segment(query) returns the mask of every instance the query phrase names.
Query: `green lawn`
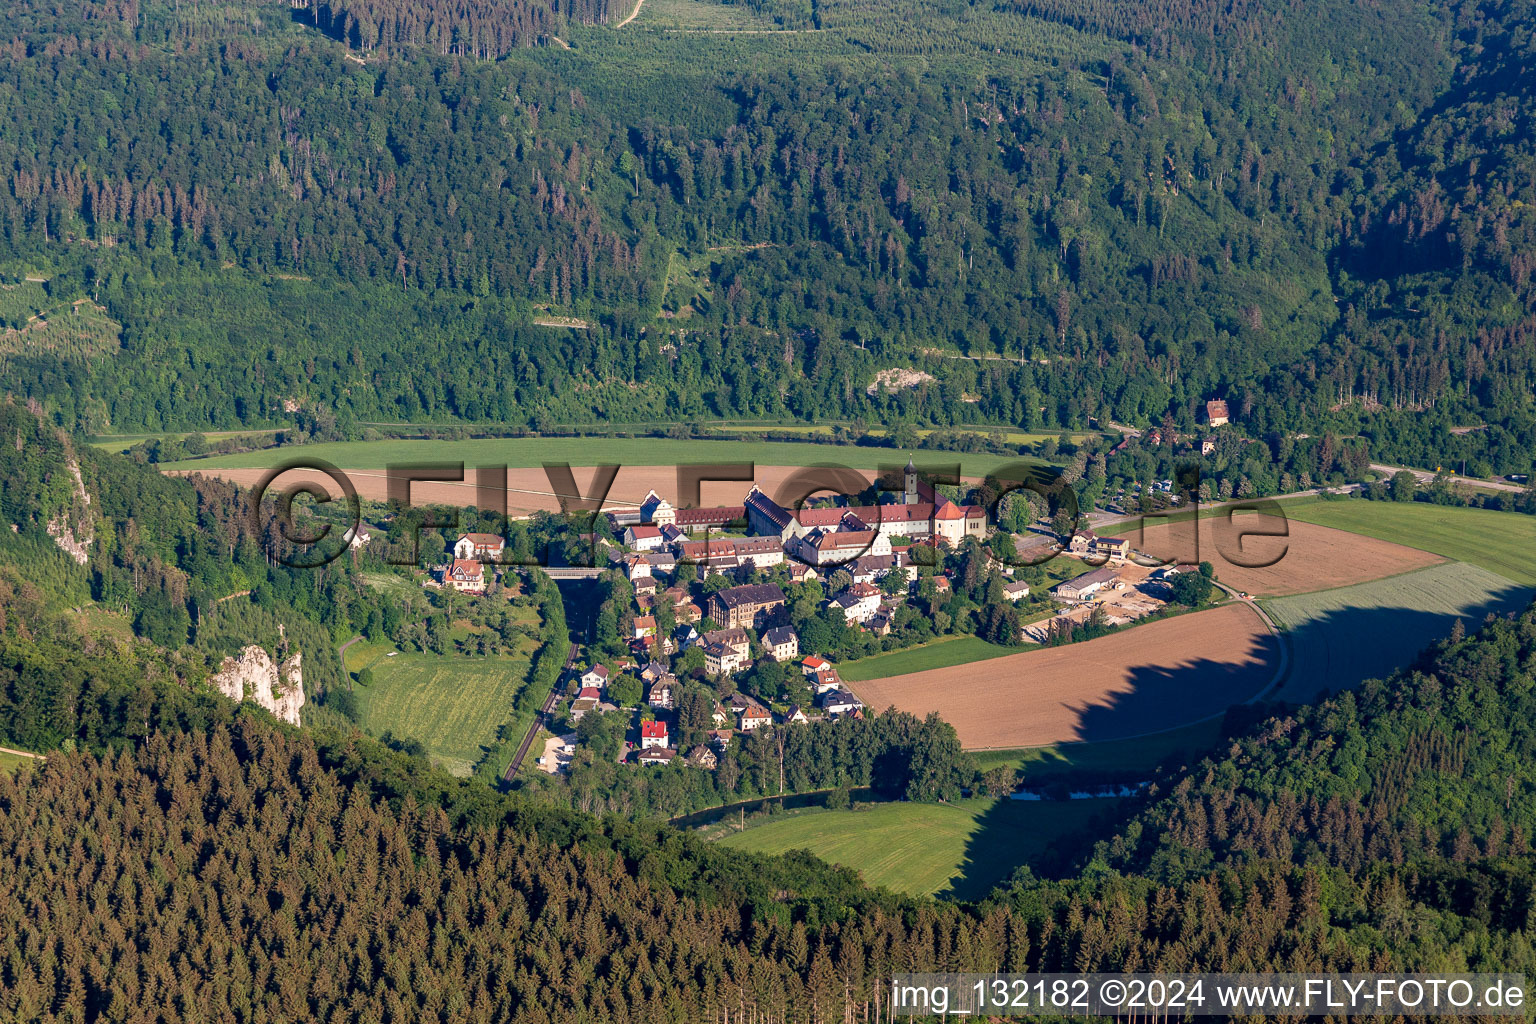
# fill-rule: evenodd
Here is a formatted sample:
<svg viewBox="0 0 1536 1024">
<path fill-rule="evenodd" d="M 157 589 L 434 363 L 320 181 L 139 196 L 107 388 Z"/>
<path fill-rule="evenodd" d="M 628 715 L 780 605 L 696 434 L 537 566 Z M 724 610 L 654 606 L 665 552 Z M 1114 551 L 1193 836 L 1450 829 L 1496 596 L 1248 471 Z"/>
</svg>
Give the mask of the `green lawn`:
<svg viewBox="0 0 1536 1024">
<path fill-rule="evenodd" d="M 1513 513 L 1416 502 L 1402 503 L 1358 499 L 1343 501 L 1311 501 L 1284 505 L 1287 517 L 1398 543 L 1478 566 L 1522 584 L 1536 586 L 1536 517 Z"/>
<path fill-rule="evenodd" d="M 4 751 L 0 751 L 0 772 L 11 773 L 19 769 L 25 769 L 33 767 L 40 763 L 40 759 L 25 756 Z"/>
<path fill-rule="evenodd" d="M 728 847 L 773 854 L 804 848 L 825 860 L 859 870 L 869 883 L 913 895 L 939 893 L 966 899 L 979 898 L 1019 867 L 1042 854 L 1059 836 L 1087 827 L 1094 818 L 1113 813 L 1118 800 L 1039 802 L 979 798 L 954 804 L 884 803 L 849 811 L 811 811 L 775 819 L 719 840 Z"/>
<path fill-rule="evenodd" d="M 725 440 L 686 440 L 657 438 L 559 437 L 484 439 L 458 441 L 396 440 L 326 443 L 287 447 L 164 464 L 161 469 L 262 468 L 295 458 L 318 458 L 347 469 L 381 469 L 392 463 L 462 460 L 469 465 L 503 464 L 522 468 L 537 467 L 548 461 L 564 461 L 576 466 L 612 463 L 623 465 L 665 465 L 722 462 L 753 462 L 763 465 L 801 466 L 829 462 L 859 469 L 875 469 L 884 464 L 905 464 L 908 453 L 892 449 L 810 443 Z M 981 476 L 1009 463 L 1038 461 L 1025 457 L 919 451 L 917 458 L 926 465 L 960 464 L 962 476 Z"/>
<path fill-rule="evenodd" d="M 1261 603 L 1284 632 L 1292 658 L 1287 681 L 1277 696 L 1300 703 L 1312 700 L 1320 690 L 1335 690 L 1351 686 L 1366 678 L 1383 677 L 1410 663 L 1423 648 L 1448 635 L 1459 617 L 1469 631 L 1476 629 L 1489 612 L 1500 614 L 1527 607 L 1536 590 L 1466 562 L 1453 562 L 1338 589 L 1266 600 Z"/>
<path fill-rule="evenodd" d="M 394 657 L 386 656 L 393 648 L 386 644 L 358 644 L 347 651 L 347 669 L 352 672 L 371 667 L 375 682 L 370 686 L 356 688 L 360 726 L 378 736 L 390 731 L 397 737 L 419 740 L 435 761 L 456 774 L 467 775 L 481 755 L 481 747 L 495 742 L 498 728 L 513 718 L 513 701 L 526 682 L 533 645 L 516 657 L 502 656 L 483 658 L 402 652 Z"/>
<path fill-rule="evenodd" d="M 918 647 L 885 653 L 838 664 L 839 675 L 846 681 L 857 682 L 956 665 L 1019 653 L 1019 648 L 993 644 L 972 636 L 958 636 L 939 639 Z"/>
</svg>

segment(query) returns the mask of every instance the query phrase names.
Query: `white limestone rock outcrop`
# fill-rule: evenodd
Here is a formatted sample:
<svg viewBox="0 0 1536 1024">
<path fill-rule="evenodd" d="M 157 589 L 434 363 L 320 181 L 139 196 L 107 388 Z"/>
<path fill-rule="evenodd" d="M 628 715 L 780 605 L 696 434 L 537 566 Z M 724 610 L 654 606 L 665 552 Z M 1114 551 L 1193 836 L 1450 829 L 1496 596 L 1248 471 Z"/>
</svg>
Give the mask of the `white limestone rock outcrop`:
<svg viewBox="0 0 1536 1024">
<path fill-rule="evenodd" d="M 86 490 L 78 461 L 71 457 L 66 465 L 73 479 L 73 508 L 57 513 L 46 525 L 47 531 L 59 547 L 72 557 L 79 565 L 87 564 L 89 547 L 94 541 L 94 533 L 90 510 L 91 497 Z"/>
<path fill-rule="evenodd" d="M 236 701 L 251 700 L 277 717 L 295 726 L 300 725 L 300 711 L 306 700 L 303 688 L 300 652 L 296 652 L 279 665 L 261 645 L 249 645 L 242 650 L 238 658 L 226 656 L 218 671 L 208 680 L 224 695 Z"/>
</svg>

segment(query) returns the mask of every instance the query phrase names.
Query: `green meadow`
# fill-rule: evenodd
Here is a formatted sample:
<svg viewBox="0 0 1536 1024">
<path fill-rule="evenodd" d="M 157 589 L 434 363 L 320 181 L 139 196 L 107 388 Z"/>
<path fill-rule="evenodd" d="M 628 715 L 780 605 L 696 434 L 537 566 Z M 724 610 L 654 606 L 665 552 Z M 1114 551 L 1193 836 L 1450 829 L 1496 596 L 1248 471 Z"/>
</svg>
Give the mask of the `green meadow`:
<svg viewBox="0 0 1536 1024">
<path fill-rule="evenodd" d="M 718 841 L 726 847 L 775 854 L 803 848 L 828 862 L 858 870 L 869 883 L 909 894 L 941 894 L 963 899 L 977 898 L 1047 851 L 1059 837 L 1085 829 L 1096 817 L 1112 815 L 1118 800 L 1091 800 L 1051 802 L 977 798 L 949 804 L 895 802 L 866 805 L 843 811 L 816 810 L 784 816 L 730 835 Z"/>
</svg>

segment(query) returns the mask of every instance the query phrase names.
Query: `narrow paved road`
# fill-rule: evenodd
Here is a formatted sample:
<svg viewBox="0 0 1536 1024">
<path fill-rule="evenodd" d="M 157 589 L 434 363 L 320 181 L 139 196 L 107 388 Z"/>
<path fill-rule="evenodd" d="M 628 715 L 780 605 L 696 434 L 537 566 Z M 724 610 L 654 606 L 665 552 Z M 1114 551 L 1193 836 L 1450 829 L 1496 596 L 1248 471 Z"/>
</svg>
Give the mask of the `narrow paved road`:
<svg viewBox="0 0 1536 1024">
<path fill-rule="evenodd" d="M 548 718 L 559 698 L 561 685 L 577 658 L 578 648 L 577 644 L 571 643 L 566 661 L 561 673 L 522 741 L 516 753 L 504 772 L 502 778 L 504 782 L 511 782 L 517 773 L 538 733 L 547 725 Z"/>
<path fill-rule="evenodd" d="M 1526 489 L 1524 486 L 1501 481 L 1473 478 L 1451 473 L 1448 478 L 1452 484 L 1466 484 L 1470 486 L 1509 492 L 1521 493 Z M 1436 475 L 1435 471 L 1382 464 L 1370 464 L 1369 469 L 1391 475 L 1405 470 L 1413 474 L 1420 483 L 1431 483 Z"/>
</svg>

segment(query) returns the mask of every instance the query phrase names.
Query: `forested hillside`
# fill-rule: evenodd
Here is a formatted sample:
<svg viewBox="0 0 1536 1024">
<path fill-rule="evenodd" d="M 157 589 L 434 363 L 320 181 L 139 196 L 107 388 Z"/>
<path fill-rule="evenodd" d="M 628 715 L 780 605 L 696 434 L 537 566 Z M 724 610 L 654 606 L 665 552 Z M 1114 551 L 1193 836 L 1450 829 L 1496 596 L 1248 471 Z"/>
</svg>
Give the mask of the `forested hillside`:
<svg viewBox="0 0 1536 1024">
<path fill-rule="evenodd" d="M 0 744 L 47 751 L 47 764 L 0 777 L 1 1016 L 40 1021 L 132 1018 L 134 1006 L 189 1020 L 209 1004 L 280 1020 L 435 1013 L 458 1019 L 695 1021 L 764 1013 L 791 1022 L 864 1015 L 895 968 L 974 970 L 1416 969 L 1531 970 L 1532 708 L 1536 612 L 1440 644 L 1415 671 L 1258 725 L 1217 759 L 1158 782 L 1127 825 L 1066 877 L 1038 879 L 1026 872 L 978 906 L 899 898 L 809 859 L 740 856 L 661 825 L 597 819 L 449 776 L 361 734 L 338 714 L 307 715 L 299 731 L 203 686 L 213 640 L 165 635 L 155 618 L 135 621 L 137 637 L 92 628 L 73 606 L 146 608 L 184 572 L 193 594 L 215 592 L 241 572 L 265 575 L 231 622 L 246 630 L 283 622 L 291 638 L 323 644 L 329 605 L 306 597 L 353 581 L 242 560 L 251 538 L 220 532 L 218 497 L 120 457 L 81 452 L 16 406 L 5 406 L 1 506 L 18 531 L 0 530 L 5 552 L 0 600 Z M 95 532 L 86 566 L 60 551 L 47 528 L 62 521 Z M 73 456 L 92 501 L 79 500 L 69 463 Z M 214 616 L 194 599 L 196 633 Z"/>
<path fill-rule="evenodd" d="M 194 14 L 152 2 L 14 17 L 12 54 L 0 68 L 0 161 L 10 180 L 0 193 L 1 272 L 47 276 L 53 301 L 94 297 L 123 328 L 116 354 L 23 350 L 0 361 L 0 382 L 45 403 L 60 423 L 99 432 L 285 424 L 287 398 L 334 411 L 342 420 L 542 423 L 738 417 L 1001 423 L 1034 429 L 1120 422 L 1193 424 L 1205 399 L 1223 396 L 1250 432 L 1365 434 L 1375 457 L 1432 464 L 1451 446 L 1489 470 L 1526 471 L 1536 429 L 1529 393 L 1531 142 L 1528 2 L 1251 3 L 1240 5 L 1041 3 L 1003 12 L 897 5 L 878 34 L 858 6 L 817 5 L 823 35 L 797 36 L 744 71 L 726 42 L 691 35 L 689 60 L 666 33 L 580 28 L 572 51 L 521 46 L 541 16 L 513 6 L 213 4 Z M 935 380 L 894 396 L 865 394 L 876 370 L 919 367 Z M 550 17 L 603 22 L 612 12 L 550 9 Z M 349 19 L 341 41 L 323 31 L 334 17 Z M 1453 440 L 1451 427 L 1488 426 Z"/>
<path fill-rule="evenodd" d="M 975 907 L 895 898 L 805 858 L 743 857 L 658 826 L 605 822 L 504 797 L 329 725 L 297 731 L 214 697 L 185 691 L 155 650 L 81 652 L 27 636 L 13 617 L 0 644 L 0 741 L 16 742 L 16 722 L 47 707 L 74 752 L 55 751 L 44 766 L 0 777 L 0 847 L 9 866 L 0 889 L 2 1014 L 35 1021 L 129 1019 L 138 1005 L 189 1020 L 211 1004 L 276 1020 L 428 1013 L 469 1020 L 716 1021 L 756 1012 L 792 1022 L 865 1015 L 893 969 L 1012 970 L 1416 970 L 1456 968 L 1530 972 L 1532 880 L 1522 831 L 1489 843 L 1482 797 L 1424 802 L 1439 780 L 1469 779 L 1473 792 L 1508 771 L 1507 806 L 1529 802 L 1528 741 L 1464 743 L 1458 725 L 1387 706 L 1352 720 L 1338 703 L 1307 714 L 1312 736 L 1289 755 L 1291 775 L 1329 774 L 1332 750 L 1378 751 L 1379 792 L 1369 816 L 1398 830 L 1463 830 L 1480 836 L 1451 846 L 1368 844 L 1332 865 L 1334 824 L 1294 820 L 1290 795 L 1255 769 L 1246 814 L 1285 833 L 1284 845 L 1247 843 L 1242 828 L 1188 829 L 1184 809 L 1201 776 L 1241 778 L 1246 751 L 1207 765 L 1136 819 L 1127 836 L 1164 830 L 1191 854 L 1118 869 L 1099 860 L 1077 878 L 1040 881 L 1026 875 Z M 1433 688 L 1491 721 L 1523 721 L 1536 642 L 1536 616 L 1449 643 L 1422 672 L 1381 686 L 1411 707 Z M 1239 748 L 1262 747 L 1296 731 L 1284 722 L 1266 724 Z M 23 666 L 47 660 L 55 671 L 30 675 Z"/>
</svg>

